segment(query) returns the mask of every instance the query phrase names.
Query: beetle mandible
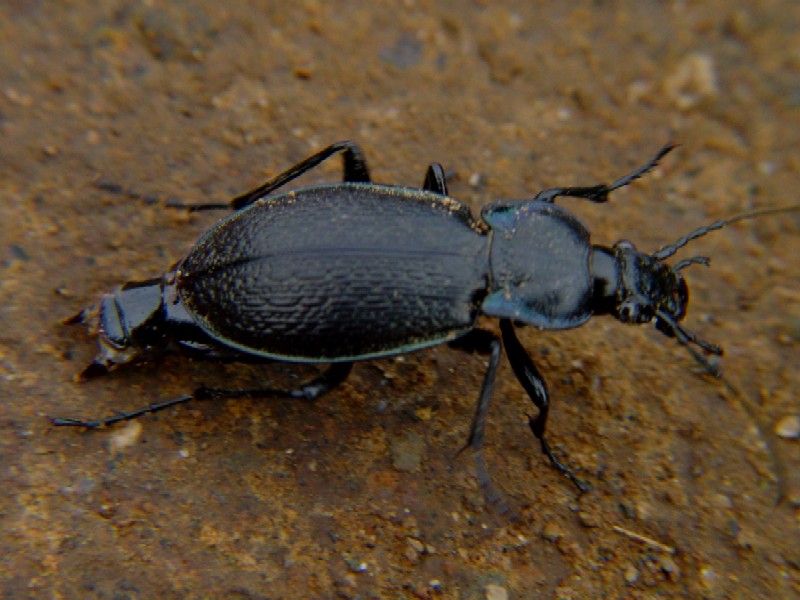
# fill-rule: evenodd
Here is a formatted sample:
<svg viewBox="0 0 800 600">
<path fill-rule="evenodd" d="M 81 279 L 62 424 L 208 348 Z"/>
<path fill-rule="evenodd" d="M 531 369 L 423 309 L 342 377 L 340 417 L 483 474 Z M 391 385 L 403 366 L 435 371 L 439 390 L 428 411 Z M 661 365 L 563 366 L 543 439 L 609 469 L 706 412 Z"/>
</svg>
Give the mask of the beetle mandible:
<svg viewBox="0 0 800 600">
<path fill-rule="evenodd" d="M 442 166 L 430 164 L 421 190 L 372 183 L 364 156 L 356 144 L 346 141 L 332 144 L 256 188 L 223 204 L 171 204 L 191 210 L 232 209 L 236 212 L 218 222 L 163 276 L 141 282 L 129 282 L 64 322 L 85 323 L 98 338 L 99 352 L 81 376 L 86 379 L 128 363 L 146 361 L 176 350 L 197 358 L 223 361 L 331 363 L 318 377 L 293 390 L 267 389 L 228 390 L 199 387 L 190 394 L 103 419 L 53 418 L 53 424 L 96 428 L 193 400 L 242 397 L 282 397 L 315 399 L 344 381 L 356 361 L 405 353 L 440 344 L 487 355 L 489 360 L 466 446 L 480 458 L 485 422 L 503 346 L 513 371 L 539 412 L 528 423 L 549 461 L 582 491 L 588 488 L 553 454 L 545 434 L 550 402 L 545 381 L 515 334 L 515 324 L 527 324 L 542 329 L 575 328 L 596 315 L 610 315 L 625 323 L 654 323 L 658 330 L 685 346 L 708 373 L 719 374 L 707 355 L 722 355 L 722 349 L 697 337 L 679 323 L 686 315 L 689 293 L 681 271 L 689 265 L 709 265 L 709 258 L 697 255 L 670 266 L 663 262 L 692 240 L 739 220 L 800 207 L 755 211 L 706 225 L 651 254 L 640 252 L 627 240 L 611 246 L 592 245 L 587 227 L 553 202 L 559 197 L 573 197 L 597 203 L 607 202 L 611 193 L 649 172 L 675 146 L 665 145 L 649 162 L 610 184 L 546 189 L 529 201 L 490 203 L 476 220 L 467 207 L 449 196 Z M 344 182 L 277 192 L 281 187 L 338 153 L 344 158 Z M 475 326 L 480 314 L 499 319 L 500 336 Z"/>
</svg>

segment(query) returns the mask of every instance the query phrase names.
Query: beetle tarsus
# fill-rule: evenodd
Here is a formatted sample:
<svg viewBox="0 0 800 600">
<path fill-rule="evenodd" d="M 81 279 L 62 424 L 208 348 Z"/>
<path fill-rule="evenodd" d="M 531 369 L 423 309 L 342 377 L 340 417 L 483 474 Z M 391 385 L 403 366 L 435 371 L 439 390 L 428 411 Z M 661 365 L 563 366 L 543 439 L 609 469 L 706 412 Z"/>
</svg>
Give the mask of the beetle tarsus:
<svg viewBox="0 0 800 600">
<path fill-rule="evenodd" d="M 714 364 L 705 356 L 696 351 L 692 345 L 696 345 L 708 354 L 715 356 L 722 356 L 724 352 L 722 348 L 718 345 L 707 342 L 698 337 L 692 332 L 686 329 L 679 324 L 670 316 L 659 310 L 656 314 L 658 320 L 657 327 L 671 337 L 675 337 L 680 344 L 685 347 L 698 364 L 702 367 L 705 372 L 717 378 L 721 377 L 722 373 L 718 365 Z"/>
<path fill-rule="evenodd" d="M 587 483 L 577 478 L 570 469 L 555 456 L 549 444 L 543 436 L 537 435 L 537 425 L 538 417 L 532 417 L 529 415 L 528 417 L 530 429 L 539 440 L 543 454 L 549 459 L 553 467 L 569 479 L 577 488 L 581 494 L 591 491 L 591 486 Z"/>
<path fill-rule="evenodd" d="M 476 478 L 480 489 L 487 507 L 497 512 L 497 514 L 504 515 L 511 513 L 511 508 L 504 495 L 493 483 L 486 467 L 484 457 L 482 451 L 478 451 L 474 453 L 476 469 Z"/>
<path fill-rule="evenodd" d="M 52 425 L 57 426 L 71 426 L 82 427 L 88 429 L 96 429 L 100 427 L 102 423 L 101 421 L 84 421 L 72 418 L 64 418 L 48 417 Z"/>
</svg>

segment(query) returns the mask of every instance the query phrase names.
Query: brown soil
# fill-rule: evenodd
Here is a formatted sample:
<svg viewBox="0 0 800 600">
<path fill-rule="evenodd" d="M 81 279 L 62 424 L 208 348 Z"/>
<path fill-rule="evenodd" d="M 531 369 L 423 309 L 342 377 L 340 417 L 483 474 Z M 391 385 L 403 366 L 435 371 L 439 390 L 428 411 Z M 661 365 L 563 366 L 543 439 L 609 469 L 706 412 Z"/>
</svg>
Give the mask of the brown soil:
<svg viewBox="0 0 800 600">
<path fill-rule="evenodd" d="M 358 365 L 344 387 L 316 403 L 242 400 L 189 405 L 95 433 L 51 427 L 45 416 L 103 416 L 181 394 L 201 383 L 234 388 L 291 382 L 315 370 L 297 366 L 249 367 L 195 363 L 176 357 L 78 385 L 71 379 L 93 356 L 95 341 L 59 322 L 123 281 L 153 277 L 171 265 L 214 221 L 214 215 L 182 213 L 110 195 L 94 185 L 100 177 L 148 195 L 222 202 L 335 140 L 355 139 L 363 146 L 377 181 L 417 186 L 431 160 L 445 164 L 452 194 L 475 210 L 496 199 L 529 197 L 544 187 L 607 182 L 643 161 L 670 138 L 683 144 L 657 172 L 620 193 L 605 207 L 563 200 L 588 226 L 598 244 L 628 238 L 652 250 L 702 224 L 752 208 L 797 204 L 800 185 L 800 4 L 789 0 L 680 2 L 278 2 L 211 1 L 54 3 L 18 0 L 0 4 L 0 466 L 0 595 L 4 598 L 546 598 L 787 598 L 800 596 L 798 525 L 800 443 L 772 436 L 776 422 L 798 412 L 800 321 L 800 222 L 795 214 L 744 222 L 699 240 L 686 255 L 708 254 L 713 266 L 687 270 L 693 297 L 687 326 L 726 348 L 723 382 L 701 377 L 685 351 L 655 331 L 599 318 L 571 332 L 522 331 L 522 339 L 548 379 L 553 401 L 550 441 L 594 490 L 581 497 L 541 456 L 524 420 L 532 407 L 504 362 L 487 432 L 486 461 L 514 512 L 503 516 L 484 506 L 469 455 L 460 455 L 483 374 L 483 360 L 443 348 Z M 785 502 L 776 506 L 779 488 L 767 441 L 782 465 Z M 307 180 L 336 181 L 340 169 L 335 160 Z"/>
</svg>

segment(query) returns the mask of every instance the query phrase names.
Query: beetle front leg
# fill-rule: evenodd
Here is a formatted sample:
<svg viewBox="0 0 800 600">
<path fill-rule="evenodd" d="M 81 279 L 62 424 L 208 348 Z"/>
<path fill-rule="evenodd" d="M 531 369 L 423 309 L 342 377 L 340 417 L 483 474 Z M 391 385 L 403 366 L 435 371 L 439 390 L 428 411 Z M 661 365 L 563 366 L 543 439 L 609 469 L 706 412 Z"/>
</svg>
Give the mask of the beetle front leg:
<svg viewBox="0 0 800 600">
<path fill-rule="evenodd" d="M 553 453 L 545 437 L 546 424 L 549 411 L 549 396 L 545 382 L 537 368 L 517 338 L 512 322 L 507 319 L 500 319 L 500 327 L 503 341 L 511 367 L 523 387 L 539 410 L 536 417 L 529 417 L 529 425 L 534 435 L 540 442 L 542 451 L 548 458 L 553 466 L 568 478 L 582 493 L 589 490 L 588 485 L 578 479 Z"/>
<path fill-rule="evenodd" d="M 501 343 L 496 335 L 486 330 L 474 329 L 464 336 L 450 343 L 451 347 L 468 352 L 476 352 L 490 357 L 475 413 L 473 417 L 467 442 L 462 450 L 469 448 L 477 452 L 481 452 L 483 445 L 486 419 L 492 395 L 501 353 Z"/>
</svg>

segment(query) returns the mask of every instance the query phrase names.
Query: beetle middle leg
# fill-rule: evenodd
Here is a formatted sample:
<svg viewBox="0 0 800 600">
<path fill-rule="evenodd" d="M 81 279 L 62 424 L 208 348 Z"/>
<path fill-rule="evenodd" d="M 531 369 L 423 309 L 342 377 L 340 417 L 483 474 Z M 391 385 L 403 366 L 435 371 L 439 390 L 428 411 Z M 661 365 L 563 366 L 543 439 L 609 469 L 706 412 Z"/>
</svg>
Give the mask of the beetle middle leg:
<svg viewBox="0 0 800 600">
<path fill-rule="evenodd" d="M 547 189 L 539 192 L 532 200 L 553 203 L 557 197 L 570 197 L 584 199 L 594 203 L 606 203 L 609 199 L 609 194 L 615 190 L 628 185 L 644 175 L 657 166 L 661 159 L 676 147 L 672 144 L 667 144 L 659 150 L 657 154 L 648 162 L 610 184 L 602 184 L 584 187 L 563 187 Z"/>
<path fill-rule="evenodd" d="M 489 362 L 484 379 L 475 413 L 473 417 L 467 442 L 458 452 L 462 452 L 468 448 L 473 450 L 475 458 L 477 480 L 488 504 L 500 504 L 502 513 L 507 509 L 501 494 L 493 487 L 482 454 L 486 420 L 492 395 L 501 353 L 501 343 L 496 335 L 488 331 L 480 329 L 473 329 L 464 336 L 449 343 L 450 347 L 467 352 L 475 352 L 489 356 Z"/>
<path fill-rule="evenodd" d="M 71 418 L 50 418 L 51 423 L 56 426 L 76 426 L 93 429 L 123 421 L 137 418 L 143 415 L 154 413 L 181 404 L 196 400 L 243 398 L 287 398 L 304 399 L 313 401 L 341 384 L 348 376 L 352 368 L 353 362 L 342 362 L 333 364 L 311 381 L 297 388 L 288 390 L 265 388 L 234 390 L 218 389 L 201 386 L 189 394 L 102 419 L 90 420 L 83 420 Z"/>
<path fill-rule="evenodd" d="M 521 384 L 539 410 L 536 417 L 529 417 L 529 426 L 534 435 L 540 442 L 542 451 L 548 458 L 553 466 L 568 478 L 582 493 L 589 490 L 588 485 L 577 478 L 553 453 L 545 437 L 546 424 L 549 411 L 549 396 L 545 382 L 536 366 L 517 338 L 512 322 L 507 319 L 500 319 L 500 327 L 504 346 L 513 371 Z"/>
</svg>

